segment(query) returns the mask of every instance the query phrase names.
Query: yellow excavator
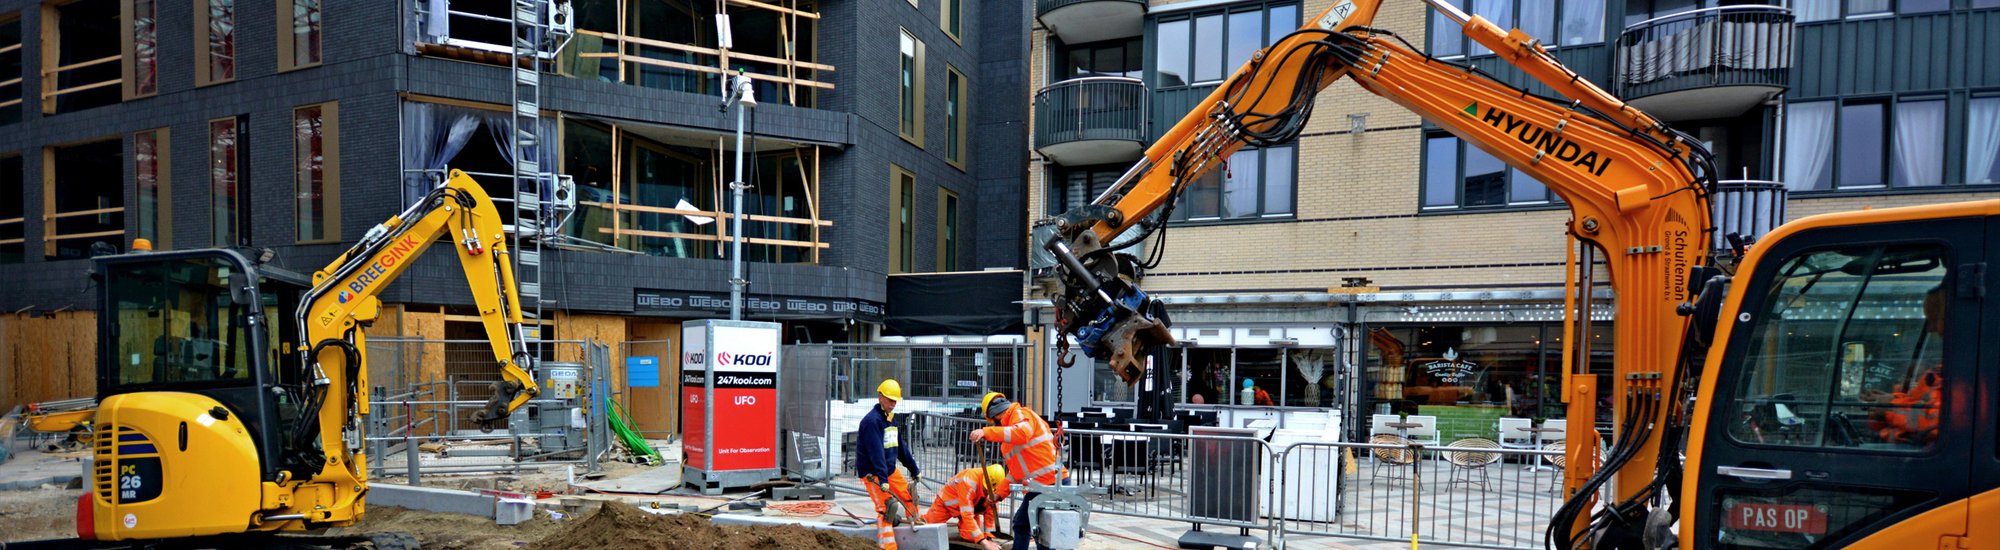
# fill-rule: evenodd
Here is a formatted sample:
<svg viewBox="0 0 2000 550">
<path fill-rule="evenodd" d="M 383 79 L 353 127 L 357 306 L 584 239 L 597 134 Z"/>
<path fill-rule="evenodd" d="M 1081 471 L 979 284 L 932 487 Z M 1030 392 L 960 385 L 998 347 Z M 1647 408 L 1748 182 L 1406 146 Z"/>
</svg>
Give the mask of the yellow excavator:
<svg viewBox="0 0 2000 550">
<path fill-rule="evenodd" d="M 1590 421 L 1568 423 L 1564 503 L 1551 520 L 1546 539 L 1549 548 L 2000 548 L 2000 523 L 1975 519 L 2000 517 L 2000 398 L 2000 306 L 1987 299 L 1987 255 L 2000 251 L 2000 200 L 1819 215 L 1785 224 L 1749 247 L 1732 238 L 1731 272 L 1712 259 L 1710 203 L 1717 176 L 1710 153 L 1696 140 L 1603 91 L 1558 62 L 1540 41 L 1438 0 L 1423 0 L 1505 61 L 1560 95 L 1539 96 L 1459 62 L 1431 57 L 1389 31 L 1371 27 L 1381 0 L 1339 0 L 1242 66 L 1149 148 L 1142 159 L 1093 202 L 1042 222 L 1056 227 L 1040 246 L 1054 257 L 1059 364 L 1068 365 L 1071 341 L 1132 384 L 1144 374 L 1143 359 L 1171 342 L 1164 305 L 1140 289 L 1138 279 L 1153 262 L 1122 252 L 1165 231 L 1180 194 L 1239 148 L 1279 145 L 1298 138 L 1321 90 L 1343 77 L 1398 104 L 1548 186 L 1572 212 L 1567 233 L 1602 254 L 1616 298 L 1614 372 L 1605 382 L 1578 364 L 1562 373 L 1568 417 L 1594 420 L 1599 385 L 1607 385 L 1614 407 L 1608 445 Z"/>
<path fill-rule="evenodd" d="M 368 486 L 362 417 L 370 412 L 365 330 L 380 312 L 379 294 L 435 242 L 453 243 L 503 380 L 473 420 L 490 428 L 538 394 L 521 331 L 523 321 L 499 211 L 477 181 L 454 169 L 446 180 L 405 211 L 370 229 L 360 241 L 309 278 L 269 265 L 269 252 L 235 247 L 150 253 L 138 242 L 134 252 L 94 259 L 100 292 L 98 398 L 91 477 L 77 507 L 77 541 L 59 541 L 57 546 L 123 546 L 171 541 L 220 547 L 270 543 L 276 534 L 353 525 L 363 517 Z M 337 545 L 369 542 L 378 547 L 411 546 L 409 538 L 290 535 L 282 543 Z"/>
</svg>

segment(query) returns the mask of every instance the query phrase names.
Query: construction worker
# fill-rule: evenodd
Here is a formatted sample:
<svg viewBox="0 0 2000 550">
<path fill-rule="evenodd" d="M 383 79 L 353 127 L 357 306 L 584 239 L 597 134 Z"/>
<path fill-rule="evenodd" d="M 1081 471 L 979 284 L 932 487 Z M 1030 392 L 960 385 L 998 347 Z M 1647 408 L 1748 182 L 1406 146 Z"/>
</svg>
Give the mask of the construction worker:
<svg viewBox="0 0 2000 550">
<path fill-rule="evenodd" d="M 988 420 L 989 426 L 971 430 L 969 440 L 1000 443 L 1008 477 L 1013 483 L 1028 487 L 1033 483 L 1051 486 L 1067 481 L 1068 473 L 1058 462 L 1057 442 L 1047 423 L 1037 414 L 1021 405 L 1013 403 L 1000 393 L 992 391 L 983 397 L 980 408 L 981 415 Z M 1015 550 L 1027 550 L 1033 535 L 1029 533 L 1027 507 L 1041 493 L 1031 490 L 1026 492 L 1012 519 L 1011 531 Z"/>
<path fill-rule="evenodd" d="M 878 384 L 878 407 L 871 410 L 861 421 L 857 435 L 856 468 L 875 506 L 877 517 L 878 543 L 881 548 L 892 550 L 897 548 L 893 527 L 918 511 L 916 500 L 909 487 L 909 479 L 919 476 L 919 469 L 909 450 L 902 445 L 902 423 L 894 414 L 895 407 L 902 398 L 900 384 L 891 378 Z M 896 468 L 898 460 L 910 471 L 907 479 Z"/>
<path fill-rule="evenodd" d="M 1010 489 L 1004 468 L 996 463 L 982 467 L 968 468 L 957 473 L 941 487 L 932 504 L 922 518 L 927 523 L 945 523 L 956 517 L 959 521 L 959 535 L 962 540 L 978 544 L 985 550 L 1001 550 L 993 534 L 997 519 L 997 504 L 1008 496 Z"/>
</svg>

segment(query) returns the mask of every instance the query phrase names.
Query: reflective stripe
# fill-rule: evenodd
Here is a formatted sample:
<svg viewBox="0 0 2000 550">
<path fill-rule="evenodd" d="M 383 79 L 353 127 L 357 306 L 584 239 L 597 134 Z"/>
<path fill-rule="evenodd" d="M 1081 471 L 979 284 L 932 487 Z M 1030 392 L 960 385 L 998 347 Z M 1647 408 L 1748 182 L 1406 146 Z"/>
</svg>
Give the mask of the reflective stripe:
<svg viewBox="0 0 2000 550">
<path fill-rule="evenodd" d="M 1053 440 L 1053 434 L 1044 433 L 1043 434 L 1030 440 L 1022 445 L 1022 447 L 1033 447 L 1040 444 L 1048 442 Z"/>
<path fill-rule="evenodd" d="M 960 505 L 961 501 L 962 500 L 954 498 L 952 499 L 946 499 L 941 502 L 947 507 L 956 507 Z"/>
<path fill-rule="evenodd" d="M 1031 480 L 1038 478 L 1046 474 L 1052 473 L 1060 469 L 1060 464 L 1051 464 L 1049 465 L 1030 473 L 1027 478 Z"/>
</svg>

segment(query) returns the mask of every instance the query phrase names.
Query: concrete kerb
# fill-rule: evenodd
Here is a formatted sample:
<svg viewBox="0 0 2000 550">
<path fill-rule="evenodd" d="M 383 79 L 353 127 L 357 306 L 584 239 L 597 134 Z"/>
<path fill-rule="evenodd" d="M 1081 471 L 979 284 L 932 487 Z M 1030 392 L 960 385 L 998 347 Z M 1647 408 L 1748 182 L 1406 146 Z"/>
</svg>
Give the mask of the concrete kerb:
<svg viewBox="0 0 2000 550">
<path fill-rule="evenodd" d="M 876 529 L 870 526 L 846 527 L 827 524 L 818 524 L 755 516 L 723 514 L 710 517 L 713 523 L 720 525 L 791 525 L 831 531 L 858 538 L 873 541 L 876 535 Z M 943 550 L 949 547 L 950 533 L 945 524 L 930 524 L 919 526 L 900 526 L 895 528 L 897 543 L 899 548 L 913 550 Z"/>
<path fill-rule="evenodd" d="M 496 497 L 467 491 L 380 483 L 369 485 L 368 504 L 380 506 L 392 506 L 425 511 L 467 514 L 494 519 Z"/>
</svg>

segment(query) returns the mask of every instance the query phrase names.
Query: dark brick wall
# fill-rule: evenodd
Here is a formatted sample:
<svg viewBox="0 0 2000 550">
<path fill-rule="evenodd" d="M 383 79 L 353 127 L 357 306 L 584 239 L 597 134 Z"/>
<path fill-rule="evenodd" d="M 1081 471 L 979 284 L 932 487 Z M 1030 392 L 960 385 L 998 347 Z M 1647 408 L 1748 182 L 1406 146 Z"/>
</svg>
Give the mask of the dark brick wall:
<svg viewBox="0 0 2000 550">
<path fill-rule="evenodd" d="M 833 220 L 821 266 L 747 264 L 752 293 L 884 299 L 889 211 L 889 164 L 895 163 L 918 173 L 917 244 L 918 268 L 944 270 L 1018 264 L 1021 236 L 1018 215 L 1024 135 L 992 140 L 987 133 L 1024 128 L 1026 91 L 1016 76 L 989 61 L 1016 62 L 1025 75 L 1026 6 L 991 7 L 967 0 L 964 46 L 942 33 L 936 0 L 913 9 L 906 0 L 828 0 L 822 3 L 821 61 L 838 67 L 816 110 L 764 103 L 757 108 L 757 133 L 787 140 L 828 144 L 821 169 L 823 217 Z M 249 170 L 254 245 L 273 247 L 283 267 L 309 274 L 346 248 L 344 244 L 296 245 L 289 123 L 293 107 L 329 101 L 339 102 L 341 243 L 347 243 L 404 206 L 400 191 L 399 104 L 403 93 L 498 103 L 508 100 L 507 72 L 500 67 L 407 55 L 405 10 L 376 2 L 327 2 L 323 66 L 277 73 L 275 1 L 239 0 L 238 73 L 234 82 L 196 88 L 194 38 L 192 1 L 159 4 L 160 92 L 153 97 L 48 117 L 38 115 L 40 13 L 34 0 L 0 0 L 0 15 L 20 11 L 23 20 L 26 103 L 22 123 L 0 127 L 0 154 L 23 154 L 27 220 L 40 219 L 41 147 L 114 135 L 126 143 L 126 202 L 132 197 L 129 134 L 157 127 L 171 128 L 172 246 L 189 249 L 208 245 L 211 216 L 206 139 L 209 119 L 247 114 Z M 550 308 L 629 313 L 635 288 L 726 290 L 728 262 L 556 251 L 547 255 L 545 282 Z M 726 133 L 734 130 L 734 115 L 718 112 L 715 97 L 592 81 L 546 77 L 543 106 L 570 114 Z M 94 307 L 83 261 L 44 261 L 37 256 L 20 265 L 0 266 L 0 275 L 19 282 L 0 290 L 0 309 Z M 896 81 L 898 28 L 908 28 L 927 44 L 927 146 L 919 148 L 896 136 L 897 95 L 882 92 Z M 426 256 L 382 296 L 388 302 L 471 304 L 454 261 L 442 252 Z M 979 177 L 944 162 L 945 64 L 970 77 L 973 115 L 968 165 Z M 937 190 L 950 189 L 961 197 L 961 263 L 956 266 L 935 266 Z M 40 224 L 25 226 L 30 252 L 42 242 Z M 997 54 L 982 54 L 986 43 L 1003 43 Z"/>
</svg>

